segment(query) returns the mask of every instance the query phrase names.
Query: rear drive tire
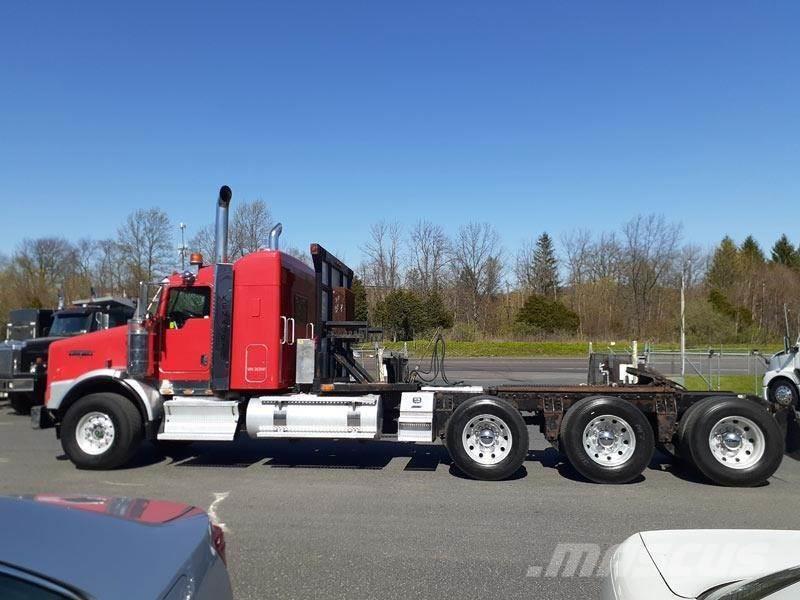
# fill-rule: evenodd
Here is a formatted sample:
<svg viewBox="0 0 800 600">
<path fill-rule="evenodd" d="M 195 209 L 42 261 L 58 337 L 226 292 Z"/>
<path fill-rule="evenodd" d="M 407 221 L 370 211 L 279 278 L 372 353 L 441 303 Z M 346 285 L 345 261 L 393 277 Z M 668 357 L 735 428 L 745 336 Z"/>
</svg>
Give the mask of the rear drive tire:
<svg viewBox="0 0 800 600">
<path fill-rule="evenodd" d="M 584 477 L 592 482 L 618 484 L 630 482 L 641 474 L 651 461 L 655 447 L 653 430 L 645 416 L 635 405 L 615 397 L 590 397 L 581 400 L 570 407 L 562 421 L 560 445 L 573 467 Z"/>
<path fill-rule="evenodd" d="M 132 456 L 142 439 L 143 427 L 140 413 L 130 400 L 120 395 L 112 393 L 97 393 L 85 396 L 69 407 L 61 423 L 61 436 L 62 448 L 70 459 L 78 468 L 100 470 L 116 468 L 126 463 Z"/>
<path fill-rule="evenodd" d="M 761 484 L 774 474 L 782 461 L 785 445 L 783 434 L 777 422 L 763 407 L 751 401 L 735 397 L 708 398 L 700 403 L 686 433 L 685 444 L 694 464 L 705 477 L 720 485 L 748 487 Z"/>
<path fill-rule="evenodd" d="M 678 458 L 684 462 L 694 466 L 694 462 L 691 456 L 691 452 L 688 442 L 689 433 L 698 414 L 702 407 L 709 403 L 716 401 L 719 397 L 709 397 L 700 400 L 690 406 L 681 417 L 675 436 L 675 442 L 676 454 Z"/>
<path fill-rule="evenodd" d="M 501 480 L 509 477 L 519 470 L 527 456 L 529 448 L 528 428 L 518 410 L 507 401 L 489 396 L 474 397 L 463 402 L 455 409 L 448 422 L 446 433 L 446 446 L 456 466 L 467 475 L 477 480 Z"/>
<path fill-rule="evenodd" d="M 21 392 L 10 392 L 8 396 L 11 407 L 17 414 L 24 415 L 30 414 L 31 409 L 34 403 L 31 393 Z"/>
</svg>

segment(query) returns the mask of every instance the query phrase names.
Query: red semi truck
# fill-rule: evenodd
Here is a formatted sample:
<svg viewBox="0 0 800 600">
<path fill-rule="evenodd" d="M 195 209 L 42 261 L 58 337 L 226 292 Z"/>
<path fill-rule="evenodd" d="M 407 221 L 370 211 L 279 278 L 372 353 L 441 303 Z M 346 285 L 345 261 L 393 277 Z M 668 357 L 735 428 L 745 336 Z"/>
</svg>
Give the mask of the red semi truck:
<svg viewBox="0 0 800 600">
<path fill-rule="evenodd" d="M 406 370 L 402 357 L 388 357 L 388 376 L 377 381 L 355 357 L 351 346 L 370 335 L 369 324 L 353 320 L 352 270 L 316 243 L 310 247 L 314 268 L 278 250 L 279 225 L 271 232 L 269 247 L 229 263 L 227 255 L 227 222 L 231 191 L 224 185 L 217 201 L 215 259 L 209 264 L 193 256 L 196 272 L 175 273 L 153 287 L 142 283 L 137 312 L 128 325 L 56 342 L 51 346 L 45 404 L 68 457 L 80 468 L 107 469 L 126 464 L 142 441 L 231 441 L 240 434 L 256 438 L 330 438 L 432 443 L 442 439 L 456 465 L 472 478 L 492 480 L 507 478 L 519 469 L 529 453 L 528 425 L 534 423 L 584 477 L 597 482 L 622 483 L 637 478 L 651 461 L 656 444 L 673 450 L 713 481 L 727 485 L 757 485 L 772 475 L 782 460 L 788 407 L 755 397 L 723 392 L 690 392 L 646 369 L 631 369 L 638 383 L 564 386 L 426 386 Z"/>
</svg>

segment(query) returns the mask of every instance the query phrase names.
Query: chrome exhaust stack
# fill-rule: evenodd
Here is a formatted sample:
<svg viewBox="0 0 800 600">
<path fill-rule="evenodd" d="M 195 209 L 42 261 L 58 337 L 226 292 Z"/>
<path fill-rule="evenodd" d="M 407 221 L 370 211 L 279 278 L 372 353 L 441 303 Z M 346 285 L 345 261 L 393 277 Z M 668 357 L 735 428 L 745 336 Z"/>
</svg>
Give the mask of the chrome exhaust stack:
<svg viewBox="0 0 800 600">
<path fill-rule="evenodd" d="M 228 220 L 229 208 L 232 196 L 232 191 L 227 185 L 223 185 L 220 189 L 218 199 L 215 228 L 215 246 L 213 262 L 218 263 L 228 263 Z"/>
<path fill-rule="evenodd" d="M 269 250 L 279 250 L 279 239 L 282 232 L 282 223 L 277 223 L 271 230 L 269 234 Z"/>
</svg>

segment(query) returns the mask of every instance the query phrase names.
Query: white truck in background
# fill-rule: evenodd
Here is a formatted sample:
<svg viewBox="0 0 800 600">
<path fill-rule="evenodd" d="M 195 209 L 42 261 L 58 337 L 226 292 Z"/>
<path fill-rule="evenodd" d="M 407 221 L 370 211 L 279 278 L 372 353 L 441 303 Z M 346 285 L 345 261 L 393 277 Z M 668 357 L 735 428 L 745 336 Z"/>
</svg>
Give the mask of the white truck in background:
<svg viewBox="0 0 800 600">
<path fill-rule="evenodd" d="M 775 354 L 768 359 L 766 372 L 763 379 L 763 397 L 782 406 L 792 406 L 795 411 L 800 411 L 800 405 L 798 401 L 800 397 L 800 336 L 792 346 L 790 340 L 788 309 L 784 306 L 785 333 L 784 340 L 784 350 Z"/>
</svg>

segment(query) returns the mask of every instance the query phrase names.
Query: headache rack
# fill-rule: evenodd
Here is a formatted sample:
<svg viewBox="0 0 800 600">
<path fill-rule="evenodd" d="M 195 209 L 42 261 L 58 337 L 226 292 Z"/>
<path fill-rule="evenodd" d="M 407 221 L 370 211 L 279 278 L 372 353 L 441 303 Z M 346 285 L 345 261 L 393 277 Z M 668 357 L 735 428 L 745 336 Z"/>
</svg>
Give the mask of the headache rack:
<svg viewBox="0 0 800 600">
<path fill-rule="evenodd" d="M 352 290 L 353 271 L 341 261 L 318 244 L 312 244 L 310 248 L 316 275 L 316 301 L 317 311 L 315 323 L 317 333 L 313 389 L 318 392 L 323 384 L 349 383 L 352 379 L 359 384 L 373 384 L 374 379 L 353 355 L 351 344 L 364 342 L 374 335 L 382 333 L 380 329 L 371 328 L 367 322 L 354 320 L 354 298 Z"/>
</svg>

